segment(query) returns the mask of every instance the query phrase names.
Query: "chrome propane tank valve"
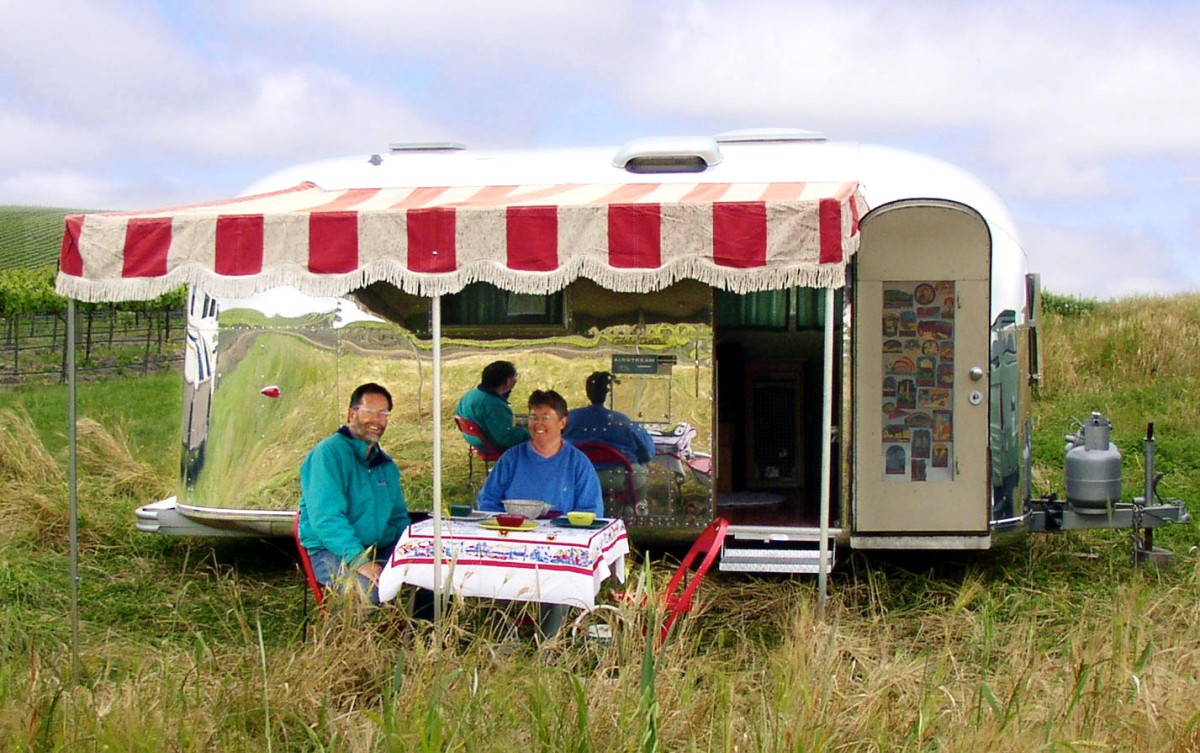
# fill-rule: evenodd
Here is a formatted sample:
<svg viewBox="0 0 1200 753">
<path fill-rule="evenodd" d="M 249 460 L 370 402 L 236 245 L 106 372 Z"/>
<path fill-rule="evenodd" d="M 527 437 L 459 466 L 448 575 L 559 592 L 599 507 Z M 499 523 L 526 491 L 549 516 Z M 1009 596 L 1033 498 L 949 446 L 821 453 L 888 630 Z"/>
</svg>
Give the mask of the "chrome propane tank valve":
<svg viewBox="0 0 1200 753">
<path fill-rule="evenodd" d="M 1080 427 L 1076 434 L 1067 436 L 1064 484 L 1068 503 L 1079 513 L 1102 513 L 1120 499 L 1122 475 L 1121 455 L 1117 447 L 1110 442 L 1111 424 L 1100 412 L 1093 412 L 1087 420 L 1080 422 Z"/>
</svg>

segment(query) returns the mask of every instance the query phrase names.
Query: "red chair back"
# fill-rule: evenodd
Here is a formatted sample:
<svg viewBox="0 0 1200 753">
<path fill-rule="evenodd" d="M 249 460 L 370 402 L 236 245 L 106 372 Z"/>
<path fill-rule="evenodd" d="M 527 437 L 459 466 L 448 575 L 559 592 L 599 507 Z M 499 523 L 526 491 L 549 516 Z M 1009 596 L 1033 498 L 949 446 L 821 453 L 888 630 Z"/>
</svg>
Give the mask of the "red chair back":
<svg viewBox="0 0 1200 753">
<path fill-rule="evenodd" d="M 664 596 L 664 607 L 666 613 L 659 637 L 659 645 L 665 640 L 672 626 L 677 619 L 692 608 L 696 591 L 699 585 L 716 560 L 722 549 L 729 525 L 728 521 L 718 517 L 707 526 L 693 544 L 668 584 Z M 702 554 L 703 556 L 693 575 L 688 579 L 689 569 Z"/>
<path fill-rule="evenodd" d="M 619 465 L 625 468 L 626 488 L 620 495 L 614 495 L 614 499 L 620 501 L 621 497 L 625 498 L 630 505 L 636 504 L 637 500 L 632 466 L 627 457 L 614 447 L 605 443 L 594 441 L 587 441 L 574 443 L 574 446 L 585 454 L 593 464 L 602 463 Z M 610 500 L 606 496 L 606 502 Z"/>
<path fill-rule="evenodd" d="M 501 456 L 502 452 L 491 445 L 479 426 L 472 421 L 461 416 L 455 415 L 454 420 L 459 431 L 466 437 L 471 437 L 479 440 L 483 447 L 479 447 L 468 442 L 471 452 L 487 462 L 495 462 Z"/>
<path fill-rule="evenodd" d="M 301 542 L 299 529 L 300 523 L 300 514 L 297 510 L 294 522 L 293 533 L 297 550 L 308 588 L 312 591 L 317 606 L 323 609 L 324 589 L 315 577 L 308 552 Z"/>
</svg>

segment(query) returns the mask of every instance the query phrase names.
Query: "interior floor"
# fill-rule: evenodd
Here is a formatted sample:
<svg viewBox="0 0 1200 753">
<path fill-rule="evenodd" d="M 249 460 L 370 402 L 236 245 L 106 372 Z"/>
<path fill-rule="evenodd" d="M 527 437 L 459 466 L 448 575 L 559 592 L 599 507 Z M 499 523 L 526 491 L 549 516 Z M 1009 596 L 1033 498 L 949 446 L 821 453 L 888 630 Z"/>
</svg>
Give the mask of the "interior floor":
<svg viewBox="0 0 1200 753">
<path fill-rule="evenodd" d="M 717 494 L 717 515 L 729 521 L 731 525 L 764 525 L 788 527 L 819 527 L 819 506 L 807 504 L 803 492 L 796 490 L 773 490 L 768 492 L 740 492 Z"/>
</svg>

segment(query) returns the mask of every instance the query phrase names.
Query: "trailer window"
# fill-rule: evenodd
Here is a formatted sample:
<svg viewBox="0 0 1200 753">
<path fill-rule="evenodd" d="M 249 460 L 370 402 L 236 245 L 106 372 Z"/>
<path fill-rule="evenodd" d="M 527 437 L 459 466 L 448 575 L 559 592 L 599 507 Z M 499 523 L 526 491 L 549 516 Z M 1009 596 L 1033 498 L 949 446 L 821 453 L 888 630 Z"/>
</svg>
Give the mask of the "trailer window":
<svg viewBox="0 0 1200 753">
<path fill-rule="evenodd" d="M 784 290 L 764 291 L 741 294 L 718 290 L 715 297 L 716 316 L 718 325 L 727 328 L 789 331 L 790 330 L 821 329 L 824 325 L 824 289 L 798 287 Z"/>
<path fill-rule="evenodd" d="M 718 290 L 716 294 L 716 317 L 719 326 L 735 328 L 786 330 L 788 325 L 789 291 L 785 290 L 755 292 L 744 294 L 736 294 L 725 291 Z"/>
<path fill-rule="evenodd" d="M 795 297 L 796 322 L 798 329 L 820 329 L 824 328 L 825 310 L 825 289 L 804 288 L 797 288 L 793 290 Z"/>
<path fill-rule="evenodd" d="M 541 326 L 563 326 L 563 296 L 562 292 L 546 295 L 523 294 L 506 291 L 487 283 L 472 283 L 458 293 L 442 297 L 442 315 L 444 324 L 450 326 L 528 325 Z"/>
</svg>

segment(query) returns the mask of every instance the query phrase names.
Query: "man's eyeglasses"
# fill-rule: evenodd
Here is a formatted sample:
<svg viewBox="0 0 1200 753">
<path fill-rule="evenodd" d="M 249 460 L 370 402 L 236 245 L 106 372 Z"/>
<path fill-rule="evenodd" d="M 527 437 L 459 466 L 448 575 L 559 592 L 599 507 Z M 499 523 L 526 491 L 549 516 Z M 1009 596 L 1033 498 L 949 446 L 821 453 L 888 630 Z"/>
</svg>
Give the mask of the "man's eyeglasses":
<svg viewBox="0 0 1200 753">
<path fill-rule="evenodd" d="M 365 414 L 369 417 L 374 417 L 376 416 L 383 419 L 387 419 L 390 415 L 391 411 L 384 409 L 377 409 L 361 407 L 356 407 L 357 411 Z"/>
</svg>

